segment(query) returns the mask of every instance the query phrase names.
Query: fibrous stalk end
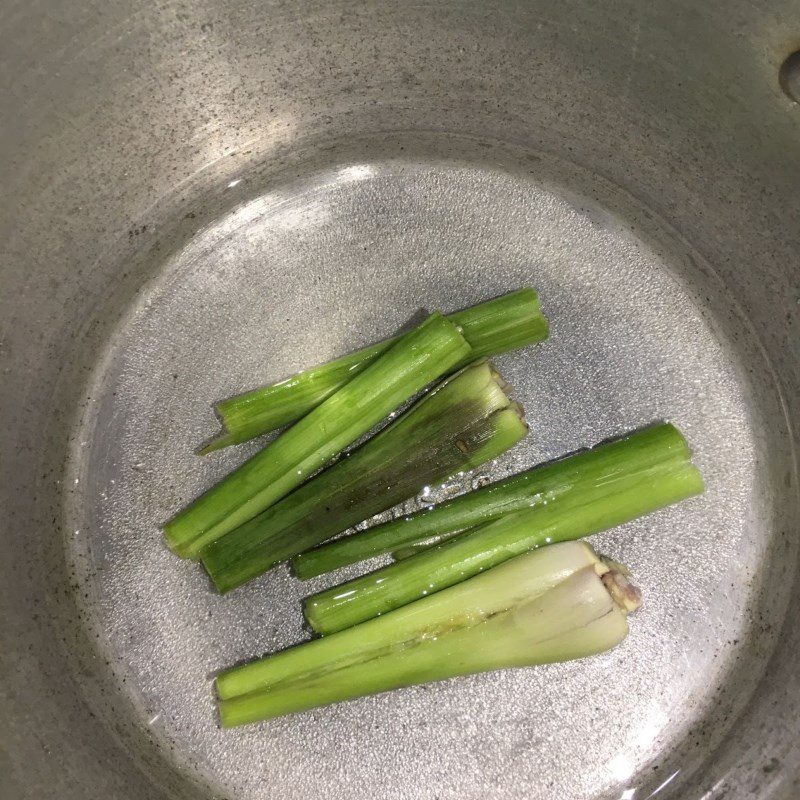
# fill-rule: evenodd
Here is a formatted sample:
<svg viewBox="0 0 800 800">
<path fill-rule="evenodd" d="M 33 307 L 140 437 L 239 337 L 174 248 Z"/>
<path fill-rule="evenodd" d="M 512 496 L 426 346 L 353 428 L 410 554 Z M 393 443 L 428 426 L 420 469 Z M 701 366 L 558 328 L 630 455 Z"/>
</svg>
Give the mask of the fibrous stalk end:
<svg viewBox="0 0 800 800">
<path fill-rule="evenodd" d="M 629 569 L 609 559 L 602 559 L 601 564 L 606 569 L 602 572 L 598 569 L 602 582 L 616 604 L 625 614 L 634 613 L 642 604 L 642 595 L 640 589 L 631 582 Z"/>
</svg>

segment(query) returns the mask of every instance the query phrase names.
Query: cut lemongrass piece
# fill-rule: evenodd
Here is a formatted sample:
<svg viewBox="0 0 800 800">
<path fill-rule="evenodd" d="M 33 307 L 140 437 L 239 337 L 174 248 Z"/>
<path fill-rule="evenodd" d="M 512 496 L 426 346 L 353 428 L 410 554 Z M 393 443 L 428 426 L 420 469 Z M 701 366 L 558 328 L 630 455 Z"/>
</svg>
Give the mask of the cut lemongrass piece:
<svg viewBox="0 0 800 800">
<path fill-rule="evenodd" d="M 551 543 L 583 537 L 618 525 L 701 492 L 704 484 L 700 475 L 690 462 L 649 467 L 610 487 L 590 486 L 549 505 L 543 505 L 509 515 L 466 532 L 411 557 L 307 598 L 303 605 L 307 621 L 316 632 L 326 634 L 341 630 L 443 589 L 528 550 Z"/>
<path fill-rule="evenodd" d="M 508 608 L 523 598 L 531 599 L 542 594 L 564 578 L 587 566 L 595 565 L 600 561 L 590 546 L 584 542 L 568 542 L 536 552 L 536 557 L 527 556 L 511 560 L 482 575 L 385 615 L 380 621 L 373 620 L 333 636 L 316 639 L 301 647 L 293 647 L 243 666 L 235 667 L 220 674 L 216 680 L 218 695 L 224 699 L 275 686 L 288 680 L 326 668 L 346 666 L 371 659 L 374 655 L 400 644 L 415 641 L 423 636 L 439 636 L 449 629 L 472 625 L 497 612 Z"/>
<path fill-rule="evenodd" d="M 297 576 L 305 580 L 363 560 L 424 542 L 430 544 L 451 534 L 471 528 L 513 512 L 556 501 L 564 495 L 582 491 L 583 487 L 595 485 L 612 487 L 614 483 L 643 468 L 672 461 L 686 462 L 690 454 L 685 439 L 672 424 L 663 423 L 531 469 L 442 503 L 431 509 L 425 509 L 334 541 L 299 555 L 292 562 Z"/>
<path fill-rule="evenodd" d="M 456 325 L 438 313 L 432 315 L 418 328 L 405 336 L 366 369 L 253 457 L 182 511 L 164 526 L 165 537 L 171 548 L 182 557 L 196 557 L 202 548 L 249 520 L 287 494 L 408 399 L 469 356 L 471 350 Z"/>
<path fill-rule="evenodd" d="M 223 426 L 223 432 L 198 452 L 204 454 L 229 445 L 239 443 L 288 424 L 302 417 L 366 368 L 402 337 L 397 337 L 372 345 L 323 365 L 311 368 L 286 379 L 219 402 L 214 408 Z M 461 329 L 473 352 L 456 367 L 465 365 L 468 361 L 502 353 L 544 340 L 548 335 L 548 324 L 540 309 L 538 297 L 534 289 L 524 288 L 448 316 Z"/>
<path fill-rule="evenodd" d="M 640 604 L 639 592 L 616 569 L 605 564 L 586 544 L 570 542 L 525 554 L 437 594 L 340 633 L 287 650 L 224 673 L 216 679 L 222 725 L 229 727 L 415 684 L 500 668 L 519 667 L 576 659 L 609 650 L 628 634 L 627 614 Z"/>
<path fill-rule="evenodd" d="M 405 545 L 391 552 L 391 556 L 394 561 L 400 561 L 411 557 L 424 550 L 429 549 L 434 546 L 458 535 L 465 531 L 454 531 L 424 540 Z"/>
<path fill-rule="evenodd" d="M 459 472 L 469 470 L 496 457 L 518 442 L 527 432 L 520 407 L 505 395 L 505 384 L 487 361 L 482 361 L 465 368 L 432 391 L 380 433 L 262 513 L 203 550 L 200 558 L 219 591 L 227 592 L 293 556 L 421 491 L 425 486 L 439 483 Z"/>
<path fill-rule="evenodd" d="M 369 346 L 323 365 L 311 368 L 285 379 L 218 402 L 214 408 L 223 430 L 198 450 L 198 455 L 206 455 L 214 451 L 246 441 L 290 424 L 306 414 L 363 371 L 402 337 L 398 336 Z"/>
</svg>

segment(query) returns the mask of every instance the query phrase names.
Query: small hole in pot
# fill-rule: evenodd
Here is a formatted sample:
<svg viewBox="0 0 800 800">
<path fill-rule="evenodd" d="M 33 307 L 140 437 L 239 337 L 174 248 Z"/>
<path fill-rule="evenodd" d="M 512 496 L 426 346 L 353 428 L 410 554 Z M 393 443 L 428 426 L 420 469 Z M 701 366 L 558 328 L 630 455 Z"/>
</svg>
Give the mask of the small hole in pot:
<svg viewBox="0 0 800 800">
<path fill-rule="evenodd" d="M 782 89 L 786 95 L 796 103 L 800 103 L 800 49 L 787 57 L 783 63 L 779 72 L 779 82 Z"/>
</svg>

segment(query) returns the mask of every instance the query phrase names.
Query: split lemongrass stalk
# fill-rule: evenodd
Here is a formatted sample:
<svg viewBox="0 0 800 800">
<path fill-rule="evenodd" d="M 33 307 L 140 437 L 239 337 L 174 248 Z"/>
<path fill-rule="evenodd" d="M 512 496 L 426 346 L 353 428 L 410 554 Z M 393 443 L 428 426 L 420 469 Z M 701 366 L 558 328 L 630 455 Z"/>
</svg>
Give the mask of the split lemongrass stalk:
<svg viewBox="0 0 800 800">
<path fill-rule="evenodd" d="M 469 356 L 471 349 L 455 324 L 436 312 L 418 328 L 405 336 L 360 374 L 223 480 L 196 500 L 164 526 L 165 536 L 171 548 L 182 557 L 196 557 L 202 548 L 246 522 L 290 492 L 404 402 Z"/>
<path fill-rule="evenodd" d="M 223 427 L 222 433 L 200 450 L 201 454 L 245 441 L 295 421 L 307 413 L 365 369 L 398 340 L 399 336 L 370 346 L 326 364 L 309 369 L 286 379 L 216 403 L 215 409 Z M 459 326 L 472 349 L 472 353 L 457 366 L 463 366 L 471 360 L 499 354 L 546 339 L 548 335 L 548 324 L 540 309 L 538 297 L 534 289 L 524 288 L 450 315 L 449 319 Z"/>
<path fill-rule="evenodd" d="M 203 550 L 200 558 L 219 591 L 227 592 L 293 556 L 419 492 L 425 486 L 441 482 L 459 472 L 469 470 L 496 457 L 518 442 L 527 432 L 520 407 L 508 398 L 505 383 L 486 360 L 465 368 L 440 385 L 380 433 L 262 513 Z"/>
<path fill-rule="evenodd" d="M 540 466 L 452 499 L 431 509 L 425 509 L 334 541 L 300 554 L 292 562 L 297 576 L 305 580 L 372 557 L 395 551 L 402 557 L 415 552 L 419 544 L 429 545 L 452 535 L 517 511 L 556 501 L 564 495 L 582 491 L 585 486 L 605 486 L 611 488 L 615 482 L 651 465 L 687 461 L 690 455 L 685 439 L 673 425 L 664 423 L 641 430 L 624 437 Z"/>
<path fill-rule="evenodd" d="M 304 644 L 221 674 L 216 680 L 222 725 L 230 727 L 407 686 L 490 670 L 565 661 L 593 655 L 616 646 L 628 633 L 627 614 L 640 606 L 640 592 L 629 582 L 626 570 L 613 562 L 605 562 L 585 543 L 569 542 L 522 555 L 458 585 L 340 633 Z"/>
<path fill-rule="evenodd" d="M 603 486 L 589 486 L 556 502 L 517 512 L 456 536 L 404 560 L 307 598 L 303 606 L 306 619 L 316 632 L 326 634 L 341 630 L 443 589 L 533 548 L 561 541 L 580 538 L 621 524 L 701 492 L 704 486 L 699 472 L 688 461 L 681 464 L 656 465 L 638 472 L 625 481 L 616 482 L 611 489 Z"/>
</svg>

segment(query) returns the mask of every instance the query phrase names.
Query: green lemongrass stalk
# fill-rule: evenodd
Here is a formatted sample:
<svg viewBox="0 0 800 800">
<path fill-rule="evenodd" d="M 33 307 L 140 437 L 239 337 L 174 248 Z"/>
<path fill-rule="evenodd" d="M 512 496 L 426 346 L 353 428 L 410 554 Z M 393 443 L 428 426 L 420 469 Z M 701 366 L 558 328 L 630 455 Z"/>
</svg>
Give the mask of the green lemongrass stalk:
<svg viewBox="0 0 800 800">
<path fill-rule="evenodd" d="M 286 379 L 219 402 L 214 406 L 223 428 L 223 432 L 199 451 L 202 455 L 233 444 L 240 443 L 288 424 L 302 417 L 366 368 L 402 337 L 398 336 L 367 347 L 323 365 L 306 370 Z M 460 327 L 472 350 L 472 354 L 456 366 L 464 366 L 468 361 L 499 354 L 546 339 L 549 331 L 547 321 L 541 312 L 537 294 L 533 289 L 525 288 L 447 316 Z"/>
<path fill-rule="evenodd" d="M 520 511 L 473 529 L 411 557 L 307 598 L 304 603 L 304 615 L 315 632 L 326 634 L 341 630 L 448 587 L 514 556 L 543 545 L 583 537 L 621 524 L 701 492 L 704 486 L 699 472 L 688 462 L 681 464 L 670 463 L 647 468 L 625 480 L 616 482 L 613 487 L 591 486 L 551 504 Z"/>
<path fill-rule="evenodd" d="M 295 647 L 221 674 L 216 680 L 222 725 L 229 727 L 410 685 L 501 668 L 518 667 L 569 660 L 598 653 L 617 645 L 628 633 L 627 614 L 638 607 L 641 598 L 619 565 L 600 560 L 587 544 L 565 543 L 521 556 L 441 592 L 343 632 Z"/>
<path fill-rule="evenodd" d="M 461 471 L 469 470 L 503 453 L 521 439 L 527 431 L 520 407 L 509 399 L 505 391 L 507 385 L 485 360 L 465 368 L 416 403 L 412 408 L 369 441 L 248 522 L 204 549 L 200 558 L 219 591 L 227 592 L 303 551 L 419 492 L 424 486 L 440 482 Z"/>
<path fill-rule="evenodd" d="M 583 491 L 586 486 L 601 485 L 611 487 L 615 482 L 651 465 L 687 461 L 690 453 L 684 437 L 672 424 L 664 423 L 638 431 L 627 436 L 531 469 L 442 503 L 432 509 L 425 509 L 334 541 L 299 555 L 292 562 L 297 576 L 305 580 L 363 560 L 421 543 L 432 544 L 450 534 L 466 530 L 514 512 L 557 500 L 566 494 Z M 400 555 L 407 555 L 408 551 L 400 551 Z"/>
<path fill-rule="evenodd" d="M 561 579 L 584 567 L 596 563 L 597 559 L 589 545 L 584 542 L 570 542 L 540 550 L 547 556 L 531 558 L 530 554 L 507 562 L 502 566 L 386 615 L 379 620 L 373 620 L 333 636 L 315 639 L 301 647 L 292 647 L 281 652 L 223 672 L 216 679 L 217 693 L 224 699 L 265 689 L 333 665 L 346 666 L 366 660 L 399 644 L 416 640 L 424 633 L 430 636 L 441 635 L 448 629 L 472 624 L 523 598 L 531 599 L 550 589 Z"/>
<path fill-rule="evenodd" d="M 454 323 L 437 313 L 432 315 L 418 328 L 405 336 L 360 374 L 228 476 L 196 500 L 164 526 L 165 536 L 171 548 L 182 557 L 196 557 L 202 548 L 236 528 L 279 500 L 398 407 L 471 353 L 470 347 Z"/>
<path fill-rule="evenodd" d="M 412 543 L 399 548 L 391 552 L 392 561 L 400 561 L 411 557 L 424 550 L 426 550 L 442 542 L 452 538 L 465 531 L 454 531 L 424 540 Z"/>
</svg>

